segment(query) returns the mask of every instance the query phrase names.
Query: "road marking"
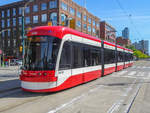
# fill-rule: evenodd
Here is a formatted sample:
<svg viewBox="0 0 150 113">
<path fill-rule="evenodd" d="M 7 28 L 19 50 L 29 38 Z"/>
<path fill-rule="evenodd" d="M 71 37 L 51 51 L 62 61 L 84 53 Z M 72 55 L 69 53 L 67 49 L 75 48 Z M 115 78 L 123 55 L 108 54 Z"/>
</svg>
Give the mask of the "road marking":
<svg viewBox="0 0 150 113">
<path fill-rule="evenodd" d="M 137 77 L 143 77 L 144 76 L 144 72 L 139 72 L 141 73 L 138 73 Z"/>
<path fill-rule="evenodd" d="M 137 96 L 140 89 L 142 85 L 141 83 L 137 85 L 136 90 L 134 94 L 132 94 L 132 98 L 130 100 L 128 105 L 127 103 L 126 109 L 125 107 L 124 113 L 129 113 L 129 112 L 134 101 L 136 97 Z M 141 79 L 140 83 L 142 81 Z"/>
<path fill-rule="evenodd" d="M 122 75 L 126 73 L 128 72 L 126 71 L 122 71 L 116 74 L 119 75 L 117 76 Z"/>
<path fill-rule="evenodd" d="M 74 98 L 70 101 L 64 104 L 60 105 L 60 106 L 55 108 L 55 109 L 50 110 L 48 113 L 55 113 L 60 110 L 75 103 L 76 102 L 86 97 L 87 96 L 91 93 L 93 93 L 102 87 L 104 86 L 102 85 L 99 86 L 93 89 L 90 89 L 88 92 Z"/>
<path fill-rule="evenodd" d="M 113 104 L 111 108 L 106 112 L 109 113 L 113 113 L 114 111 L 118 111 L 120 106 L 123 102 L 123 100 L 119 100 L 119 101 Z"/>
<path fill-rule="evenodd" d="M 136 71 L 133 71 L 131 72 L 127 75 L 132 76 L 136 74 Z"/>
<path fill-rule="evenodd" d="M 108 113 L 112 113 L 116 111 L 119 111 L 120 106 L 124 103 L 125 99 L 125 98 L 133 88 L 133 86 L 136 82 L 137 80 L 136 78 L 128 88 L 127 87 L 125 93 L 122 93 L 124 94 L 120 97 L 124 97 L 122 100 L 122 98 L 113 104 L 107 112 Z"/>
</svg>

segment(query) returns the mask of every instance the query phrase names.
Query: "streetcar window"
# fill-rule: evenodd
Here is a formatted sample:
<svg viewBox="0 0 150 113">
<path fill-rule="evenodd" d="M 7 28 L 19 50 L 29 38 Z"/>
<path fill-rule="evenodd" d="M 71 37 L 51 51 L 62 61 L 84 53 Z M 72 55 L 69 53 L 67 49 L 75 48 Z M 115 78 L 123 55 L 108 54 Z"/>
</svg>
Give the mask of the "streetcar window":
<svg viewBox="0 0 150 113">
<path fill-rule="evenodd" d="M 93 48 L 91 49 L 92 61 L 92 66 L 100 65 L 101 63 L 101 49 L 99 48 Z"/>
<path fill-rule="evenodd" d="M 63 46 L 63 47 L 60 60 L 59 69 L 61 70 L 66 69 L 70 69 L 71 67 L 71 46 L 69 42 L 65 42 Z"/>
<path fill-rule="evenodd" d="M 72 47 L 73 59 L 72 57 L 73 61 L 72 59 L 72 66 L 73 64 L 72 68 L 78 68 L 82 67 L 82 60 L 83 62 L 82 55 L 82 44 L 77 43 L 73 43 L 72 41 L 72 43 L 73 47 L 72 45 L 73 49 Z"/>
<path fill-rule="evenodd" d="M 107 64 L 115 63 L 115 50 L 108 49 L 104 48 L 104 63 Z"/>
<path fill-rule="evenodd" d="M 83 62 L 85 67 L 90 66 L 91 66 L 91 59 L 92 55 L 91 57 L 91 51 L 90 47 L 86 46 L 88 47 L 84 47 L 83 50 Z"/>
<path fill-rule="evenodd" d="M 117 58 L 117 62 L 123 62 L 124 60 L 124 53 L 120 51 L 116 52 L 118 53 L 117 56 L 118 60 Z"/>
<path fill-rule="evenodd" d="M 94 66 L 102 64 L 101 63 L 101 48 L 96 47 L 92 46 L 88 46 L 86 45 L 83 49 L 83 60 L 84 58 L 83 63 L 85 67 L 88 66 Z"/>
<path fill-rule="evenodd" d="M 129 54 L 127 53 L 125 53 L 125 61 L 129 61 Z"/>
</svg>

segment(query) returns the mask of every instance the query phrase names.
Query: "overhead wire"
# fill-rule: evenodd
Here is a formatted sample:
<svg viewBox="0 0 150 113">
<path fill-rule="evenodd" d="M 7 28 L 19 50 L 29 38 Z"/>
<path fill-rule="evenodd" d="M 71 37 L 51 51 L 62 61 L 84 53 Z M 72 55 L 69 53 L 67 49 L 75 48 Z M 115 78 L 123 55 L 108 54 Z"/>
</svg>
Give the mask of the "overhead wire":
<svg viewBox="0 0 150 113">
<path fill-rule="evenodd" d="M 136 33 L 137 33 L 138 37 L 136 38 L 136 40 L 140 40 L 141 39 L 142 41 L 143 38 L 140 32 L 139 31 L 134 23 L 132 18 L 132 15 L 127 13 L 127 12 L 122 5 L 119 0 L 115 0 L 120 8 L 123 12 L 128 18 L 129 19 L 130 23 L 133 27 L 134 28 Z M 138 37 L 140 37 L 138 38 Z"/>
</svg>

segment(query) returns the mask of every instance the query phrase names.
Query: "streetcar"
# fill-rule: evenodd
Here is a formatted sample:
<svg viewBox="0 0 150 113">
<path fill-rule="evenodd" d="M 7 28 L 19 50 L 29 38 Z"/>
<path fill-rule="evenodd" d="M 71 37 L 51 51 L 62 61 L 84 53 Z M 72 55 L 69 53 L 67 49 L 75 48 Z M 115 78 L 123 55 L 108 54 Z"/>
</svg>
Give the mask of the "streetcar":
<svg viewBox="0 0 150 113">
<path fill-rule="evenodd" d="M 82 33 L 66 27 L 58 26 L 43 26 L 34 28 L 27 33 L 27 38 L 25 44 L 25 52 L 22 70 L 20 76 L 21 84 L 21 88 L 26 91 L 33 92 L 54 92 L 62 90 L 76 86 L 90 81 L 112 73 L 123 69 L 133 65 L 133 51 L 114 44 L 106 41 L 103 41 L 98 38 Z"/>
</svg>

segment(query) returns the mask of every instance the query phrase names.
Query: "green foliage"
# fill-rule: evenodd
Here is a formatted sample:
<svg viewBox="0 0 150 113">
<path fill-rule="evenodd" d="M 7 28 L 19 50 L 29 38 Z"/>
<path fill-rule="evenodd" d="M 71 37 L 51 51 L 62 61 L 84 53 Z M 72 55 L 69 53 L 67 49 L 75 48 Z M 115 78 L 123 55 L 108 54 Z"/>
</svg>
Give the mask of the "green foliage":
<svg viewBox="0 0 150 113">
<path fill-rule="evenodd" d="M 144 58 L 150 58 L 150 56 L 147 55 L 143 53 L 139 50 L 135 49 L 134 46 L 130 45 L 132 46 L 127 46 L 126 48 L 133 50 L 133 55 L 137 57 L 139 59 L 144 59 L 142 58 L 146 59 Z"/>
</svg>

